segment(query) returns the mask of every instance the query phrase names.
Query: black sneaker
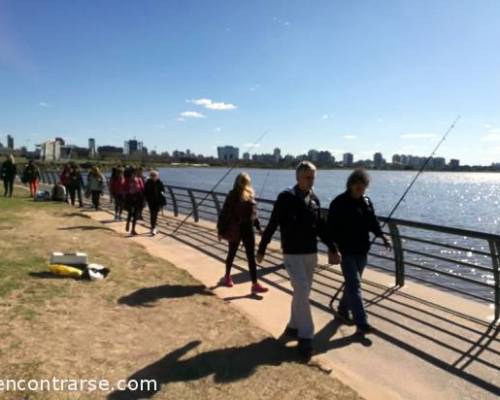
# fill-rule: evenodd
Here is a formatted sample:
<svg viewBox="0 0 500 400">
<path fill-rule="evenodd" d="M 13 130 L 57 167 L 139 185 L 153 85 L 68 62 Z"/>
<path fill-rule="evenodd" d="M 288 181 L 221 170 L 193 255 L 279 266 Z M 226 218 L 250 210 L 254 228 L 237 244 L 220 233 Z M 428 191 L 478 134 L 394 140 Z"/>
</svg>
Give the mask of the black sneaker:
<svg viewBox="0 0 500 400">
<path fill-rule="evenodd" d="M 298 329 L 290 327 L 287 326 L 282 334 L 282 338 L 283 337 L 291 339 L 298 339 Z"/>
<path fill-rule="evenodd" d="M 367 322 L 366 324 L 362 324 L 358 326 L 357 327 L 356 334 L 360 335 L 364 335 L 368 334 L 373 333 L 373 328 Z"/>
<path fill-rule="evenodd" d="M 312 357 L 313 352 L 312 339 L 309 339 L 299 338 L 297 349 L 299 355 L 304 362 L 308 362 Z"/>
</svg>

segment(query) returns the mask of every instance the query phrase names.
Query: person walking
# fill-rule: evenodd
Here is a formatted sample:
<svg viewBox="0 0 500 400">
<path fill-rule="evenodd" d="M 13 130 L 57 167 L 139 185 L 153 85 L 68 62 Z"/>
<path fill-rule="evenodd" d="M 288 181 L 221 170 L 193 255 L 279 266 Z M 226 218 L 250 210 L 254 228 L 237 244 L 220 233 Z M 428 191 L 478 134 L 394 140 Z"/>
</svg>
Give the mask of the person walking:
<svg viewBox="0 0 500 400">
<path fill-rule="evenodd" d="M 65 164 L 62 171 L 60 175 L 60 183 L 64 186 L 65 190 L 65 201 L 69 203 L 69 177 L 71 168 L 69 163 Z"/>
<path fill-rule="evenodd" d="M 75 163 L 70 164 L 70 170 L 68 178 L 68 184 L 69 196 L 71 205 L 75 205 L 76 196 L 78 196 L 79 207 L 81 208 L 83 207 L 82 192 L 82 188 L 84 187 L 84 183 L 82 175 L 79 166 Z"/>
<path fill-rule="evenodd" d="M 318 251 L 317 240 L 318 236 L 328 248 L 331 259 L 336 263 L 340 262 L 340 255 L 334 243 L 327 233 L 326 222 L 321 218 L 320 209 L 320 202 L 313 189 L 316 172 L 316 167 L 310 161 L 301 161 L 296 169 L 296 186 L 280 193 L 274 205 L 269 222 L 262 236 L 257 253 L 257 262 L 262 263 L 266 249 L 279 225 L 281 237 L 281 245 L 284 256 L 284 265 L 289 275 L 293 290 L 290 319 L 283 335 L 298 340 L 298 352 L 306 361 L 311 358 L 313 350 L 314 327 L 309 300 L 314 272 L 318 262 Z"/>
<path fill-rule="evenodd" d="M 33 160 L 29 160 L 29 161 L 23 172 L 23 181 L 29 186 L 30 192 L 30 197 L 35 198 L 38 191 L 39 190 L 40 172 L 39 168 L 35 164 Z"/>
<path fill-rule="evenodd" d="M 352 312 L 354 322 L 357 327 L 357 333 L 362 335 L 372 332 L 371 327 L 368 322 L 362 298 L 361 277 L 367 263 L 367 255 L 370 248 L 370 232 L 382 239 L 386 248 L 391 248 L 390 240 L 383 233 L 379 222 L 376 216 L 372 202 L 365 194 L 370 182 L 369 176 L 365 170 L 357 169 L 352 172 L 347 181 L 345 192 L 337 196 L 330 204 L 327 223 L 329 234 L 337 245 L 342 256 L 341 267 L 345 282 L 345 288 L 338 307 L 337 315 L 345 321 L 350 320 L 349 311 Z"/>
<path fill-rule="evenodd" d="M 150 172 L 150 178 L 146 181 L 144 191 L 145 198 L 149 208 L 150 216 L 151 235 L 155 236 L 157 232 L 156 228 L 158 215 L 161 209 L 166 206 L 166 201 L 165 188 L 163 182 L 160 180 L 158 172 L 154 170 Z"/>
<path fill-rule="evenodd" d="M 226 271 L 223 280 L 226 287 L 233 287 L 233 282 L 231 276 L 231 269 L 240 244 L 242 241 L 245 248 L 249 269 L 252 284 L 251 289 L 251 294 L 266 293 L 268 289 L 259 284 L 257 277 L 257 269 L 255 255 L 255 236 L 254 227 L 261 233 L 260 223 L 257 214 L 257 205 L 255 201 L 255 194 L 251 184 L 251 177 L 246 173 L 240 173 L 235 179 L 233 188 L 227 196 L 220 214 L 217 225 L 219 240 L 224 237 L 228 242 L 228 251 L 226 259 Z"/>
<path fill-rule="evenodd" d="M 144 200 L 144 187 L 143 180 L 137 176 L 136 171 L 131 166 L 125 170 L 125 206 L 128 212 L 126 227 L 126 231 L 131 233 L 133 235 L 137 235 L 135 228 Z"/>
<path fill-rule="evenodd" d="M 124 171 L 122 167 L 117 167 L 113 169 L 113 172 L 109 182 L 109 188 L 110 196 L 114 202 L 115 206 L 115 221 L 121 221 L 125 198 L 125 184 Z"/>
<path fill-rule="evenodd" d="M 13 186 L 17 172 L 17 168 L 14 157 L 11 153 L 4 162 L 0 170 L 0 175 L 4 182 L 4 197 L 12 197 L 13 193 Z"/>
<path fill-rule="evenodd" d="M 105 182 L 105 178 L 97 166 L 93 166 L 90 171 L 88 175 L 87 182 L 87 190 L 91 196 L 93 206 L 96 211 L 99 209 L 100 203 L 100 198 L 102 194 L 104 188 Z"/>
</svg>

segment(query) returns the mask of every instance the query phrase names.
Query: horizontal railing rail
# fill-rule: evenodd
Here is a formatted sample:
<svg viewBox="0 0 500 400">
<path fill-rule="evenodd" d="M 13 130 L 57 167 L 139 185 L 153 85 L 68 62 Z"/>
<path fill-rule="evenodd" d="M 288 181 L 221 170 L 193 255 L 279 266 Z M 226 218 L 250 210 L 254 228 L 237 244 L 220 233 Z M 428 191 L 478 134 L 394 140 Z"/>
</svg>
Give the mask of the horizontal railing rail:
<svg viewBox="0 0 500 400">
<path fill-rule="evenodd" d="M 406 278 L 481 301 L 494 304 L 496 321 L 500 316 L 500 235 L 465 229 L 394 218 L 379 217 L 380 221 L 385 223 L 385 231 L 392 239 L 393 247 L 391 252 L 386 251 L 380 242 L 375 242 L 370 251 L 369 267 L 394 275 L 396 286 L 404 286 Z M 227 194 L 225 193 L 174 185 L 166 185 L 167 207 L 175 216 L 184 215 L 191 215 L 196 223 L 201 219 L 216 222 Z M 269 220 L 275 202 L 268 199 L 257 198 L 259 217 L 264 227 Z M 58 179 L 58 174 L 51 171 L 42 171 L 42 181 L 53 185 Z M 326 248 L 320 245 L 320 251 L 326 252 Z M 279 239 L 279 231 L 274 238 Z M 323 216 L 328 212 L 324 208 Z"/>
</svg>

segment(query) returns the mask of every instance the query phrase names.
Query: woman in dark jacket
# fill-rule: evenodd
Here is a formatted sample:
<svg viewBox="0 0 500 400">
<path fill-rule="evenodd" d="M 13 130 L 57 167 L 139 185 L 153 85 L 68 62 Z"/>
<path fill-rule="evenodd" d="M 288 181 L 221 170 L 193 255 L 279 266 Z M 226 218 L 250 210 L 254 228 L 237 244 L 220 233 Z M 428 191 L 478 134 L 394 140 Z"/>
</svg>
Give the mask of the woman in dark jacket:
<svg viewBox="0 0 500 400">
<path fill-rule="evenodd" d="M 28 164 L 25 168 L 23 172 L 23 182 L 28 185 L 30 189 L 30 193 L 31 197 L 35 198 L 39 188 L 40 173 L 39 168 L 35 165 L 33 160 L 29 160 Z"/>
<path fill-rule="evenodd" d="M 150 171 L 150 178 L 146 181 L 144 191 L 145 198 L 149 208 L 150 213 L 151 231 L 151 235 L 156 235 L 156 228 L 158 213 L 166 204 L 165 190 L 163 182 L 159 179 L 159 175 L 157 171 Z"/>
<path fill-rule="evenodd" d="M 251 185 L 251 180 L 249 175 L 245 173 L 240 173 L 235 180 L 233 189 L 228 195 L 226 199 L 217 224 L 219 239 L 222 238 L 228 240 L 228 252 L 226 260 L 226 273 L 223 280 L 226 287 L 231 287 L 234 285 L 230 274 L 232 265 L 240 243 L 242 240 L 244 245 L 248 262 L 252 283 L 251 290 L 252 294 L 263 293 L 269 290 L 258 283 L 255 255 L 255 238 L 254 227 L 261 231 L 257 213 L 254 191 Z"/>
<path fill-rule="evenodd" d="M 75 206 L 75 201 L 77 195 L 80 209 L 83 207 L 82 194 L 82 188 L 84 187 L 84 183 L 82 175 L 78 166 L 76 163 L 71 164 L 67 181 L 67 185 L 69 192 L 69 197 L 72 205 Z"/>
<path fill-rule="evenodd" d="M 2 165 L 0 171 L 0 175 L 4 182 L 4 187 L 5 191 L 4 193 L 4 197 L 12 197 L 13 191 L 13 186 L 17 172 L 17 169 L 13 155 L 9 155 Z"/>
<path fill-rule="evenodd" d="M 354 321 L 360 334 L 370 333 L 371 330 L 363 304 L 361 286 L 361 277 L 367 262 L 367 255 L 370 248 L 370 233 L 382 239 L 386 247 L 390 248 L 390 242 L 383 233 L 371 201 L 364 193 L 369 185 L 369 175 L 362 169 L 356 169 L 348 178 L 346 191 L 335 198 L 330 205 L 328 217 L 328 229 L 332 239 L 337 245 L 342 256 L 341 266 L 345 282 L 345 289 L 338 308 L 338 316 L 345 320 L 349 320 L 349 311 L 352 312 Z"/>
</svg>

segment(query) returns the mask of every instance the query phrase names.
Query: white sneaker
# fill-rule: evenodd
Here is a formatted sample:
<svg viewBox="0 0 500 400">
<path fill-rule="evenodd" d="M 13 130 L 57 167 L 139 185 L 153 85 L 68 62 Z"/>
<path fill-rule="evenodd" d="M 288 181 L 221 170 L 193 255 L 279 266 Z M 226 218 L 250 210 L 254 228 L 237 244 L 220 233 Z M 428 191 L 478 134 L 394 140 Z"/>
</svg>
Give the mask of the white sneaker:
<svg viewBox="0 0 500 400">
<path fill-rule="evenodd" d="M 157 233 L 157 230 L 156 229 L 152 229 L 151 232 L 151 233 L 154 237 Z"/>
</svg>

